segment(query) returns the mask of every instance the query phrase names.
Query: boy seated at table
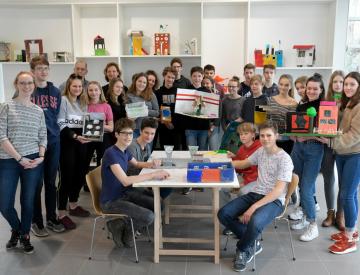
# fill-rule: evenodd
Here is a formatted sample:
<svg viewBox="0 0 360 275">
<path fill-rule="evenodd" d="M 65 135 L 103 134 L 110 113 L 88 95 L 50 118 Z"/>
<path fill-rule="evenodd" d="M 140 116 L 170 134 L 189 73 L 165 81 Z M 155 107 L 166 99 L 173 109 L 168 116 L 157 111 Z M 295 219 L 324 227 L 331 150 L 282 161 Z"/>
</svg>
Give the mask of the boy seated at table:
<svg viewBox="0 0 360 275">
<path fill-rule="evenodd" d="M 254 248 L 256 254 L 260 253 L 262 249 L 260 242 L 256 241 L 256 247 L 254 247 L 255 241 L 266 226 L 274 220 L 283 210 L 288 183 L 292 180 L 293 163 L 289 155 L 275 144 L 278 136 L 277 127 L 273 122 L 268 121 L 259 126 L 260 136 L 260 141 L 263 147 L 258 150 L 245 160 L 232 161 L 235 169 L 243 169 L 254 165 L 258 165 L 258 174 L 257 183 L 251 192 L 235 199 L 227 204 L 219 210 L 218 217 L 221 223 L 232 231 L 236 235 L 238 239 L 234 264 L 233 269 L 238 272 L 246 270 L 246 264 L 252 260 L 254 253 Z"/>
<path fill-rule="evenodd" d="M 147 162 L 151 155 L 151 147 L 152 147 L 151 143 L 153 142 L 157 128 L 158 128 L 158 122 L 153 118 L 144 118 L 141 124 L 140 131 L 140 136 L 135 139 L 133 139 L 131 143 L 127 149 L 135 159 L 139 162 Z M 141 169 L 130 164 L 128 170 L 128 175 L 131 176 L 140 174 Z M 170 188 L 160 188 L 160 195 L 162 199 L 166 198 L 171 193 L 172 189 Z M 161 160 L 153 160 L 157 165 L 161 165 Z"/>
<path fill-rule="evenodd" d="M 127 176 L 128 165 L 130 164 L 137 168 L 156 168 L 159 163 L 155 161 L 151 162 L 140 162 L 135 159 L 129 151 L 128 146 L 132 143 L 133 131 L 135 128 L 134 122 L 126 118 L 120 118 L 115 125 L 115 136 L 117 140 L 116 144 L 108 148 L 105 152 L 102 161 L 101 173 L 102 179 L 102 188 L 100 196 L 100 204 L 104 213 L 116 213 L 125 214 L 133 219 L 134 226 L 134 230 L 148 226 L 154 221 L 153 204 L 154 206 L 153 198 L 142 191 L 132 187 L 132 184 L 154 179 L 161 180 L 168 178 L 169 174 L 163 170 L 157 170 L 154 172 L 133 176 Z M 133 247 L 131 224 L 129 219 L 115 219 L 107 222 L 109 232 L 113 235 L 113 239 L 116 245 L 120 247 L 123 244 L 128 247 Z"/>
</svg>

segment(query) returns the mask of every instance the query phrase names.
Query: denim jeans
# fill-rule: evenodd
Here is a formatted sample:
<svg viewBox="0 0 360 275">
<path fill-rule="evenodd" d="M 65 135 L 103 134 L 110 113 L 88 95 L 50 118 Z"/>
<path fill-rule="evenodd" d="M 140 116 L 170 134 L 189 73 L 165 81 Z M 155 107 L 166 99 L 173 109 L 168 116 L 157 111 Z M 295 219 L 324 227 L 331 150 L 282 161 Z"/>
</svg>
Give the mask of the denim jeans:
<svg viewBox="0 0 360 275">
<path fill-rule="evenodd" d="M 209 137 L 208 142 L 209 140 L 209 150 L 219 150 L 223 134 L 222 128 L 219 126 L 218 126 L 214 128 L 210 136 Z"/>
<path fill-rule="evenodd" d="M 148 226 L 152 223 L 154 219 L 154 215 L 153 211 L 154 203 L 153 197 L 146 194 L 146 192 L 133 188 L 127 190 L 124 196 L 113 201 L 107 202 L 101 205 L 102 209 L 105 213 L 118 213 L 125 214 L 132 218 L 133 220 L 135 230 Z"/>
<path fill-rule="evenodd" d="M 335 165 L 335 155 L 334 150 L 325 145 L 324 150 L 324 155 L 322 161 L 321 168 L 320 172 L 322 173 L 324 181 L 324 187 L 327 209 L 335 209 L 335 200 L 337 200 L 337 211 L 341 211 L 341 207 L 339 201 L 339 194 L 336 198 L 335 189 L 335 177 L 334 173 Z"/>
<path fill-rule="evenodd" d="M 1 213 L 8 222 L 12 229 L 13 230 L 20 232 L 20 235 L 29 234 L 32 220 L 34 203 L 35 192 L 42 176 L 43 170 L 43 163 L 32 169 L 24 169 L 15 159 L 11 158 L 12 159 L 0 159 L 0 209 Z M 19 179 L 21 187 L 20 191 L 21 221 L 19 218 L 15 206 L 15 197 Z M 24 156 L 30 159 L 35 159 L 39 154 L 30 154 L 32 155 Z"/>
<path fill-rule="evenodd" d="M 340 184 L 340 199 L 342 206 L 344 210 L 345 220 L 345 224 L 346 228 L 350 231 L 354 230 L 357 223 L 358 211 L 358 188 L 360 181 L 360 153 L 355 154 L 343 155 L 336 155 L 336 162 Z"/>
<path fill-rule="evenodd" d="M 322 160 L 324 151 L 324 144 L 314 143 L 295 142 L 291 156 L 294 166 L 294 172 L 299 176 L 300 198 L 300 202 L 308 221 L 314 222 L 316 218 L 315 203 L 314 199 L 315 191 L 315 187 L 316 179 L 320 170 Z"/>
<path fill-rule="evenodd" d="M 199 150 L 201 151 L 205 151 L 208 150 L 208 131 L 206 130 L 185 130 L 186 140 L 188 146 L 199 146 Z"/>
<path fill-rule="evenodd" d="M 56 180 L 59 166 L 60 152 L 60 140 L 59 140 L 51 144 L 48 144 L 43 165 L 44 165 L 43 174 L 43 182 L 41 178 L 36 191 L 34 203 L 34 212 L 32 222 L 39 225 L 43 225 L 42 209 L 41 198 L 41 191 L 44 184 L 45 198 L 46 220 L 53 220 L 57 218 L 56 209 L 56 195 L 57 197 Z"/>
<path fill-rule="evenodd" d="M 224 226 L 232 231 L 236 235 L 239 240 L 237 243 L 237 248 L 243 252 L 250 250 L 248 249 L 253 246 L 254 242 L 266 226 L 272 222 L 283 210 L 283 206 L 279 200 L 276 200 L 265 205 L 257 209 L 253 214 L 248 224 L 244 224 L 239 221 L 238 217 L 248 210 L 252 205 L 264 197 L 263 195 L 251 192 L 235 199 L 234 199 L 219 210 L 218 215 L 219 220 Z"/>
</svg>

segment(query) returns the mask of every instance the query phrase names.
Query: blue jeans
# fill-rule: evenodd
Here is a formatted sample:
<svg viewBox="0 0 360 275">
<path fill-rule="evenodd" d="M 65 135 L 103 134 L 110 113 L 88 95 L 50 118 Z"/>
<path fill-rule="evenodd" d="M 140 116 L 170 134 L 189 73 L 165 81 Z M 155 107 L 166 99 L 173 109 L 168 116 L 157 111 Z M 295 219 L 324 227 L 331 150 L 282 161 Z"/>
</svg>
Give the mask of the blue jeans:
<svg viewBox="0 0 360 275">
<path fill-rule="evenodd" d="M 209 150 L 219 150 L 223 134 L 222 128 L 220 126 L 216 126 L 213 131 L 209 137 Z"/>
<path fill-rule="evenodd" d="M 199 150 L 201 151 L 205 151 L 208 150 L 208 131 L 206 130 L 185 130 L 186 141 L 188 146 L 199 146 Z"/>
<path fill-rule="evenodd" d="M 0 209 L 1 213 L 8 222 L 12 229 L 12 230 L 20 232 L 21 235 L 29 234 L 33 214 L 33 210 L 35 193 L 43 172 L 43 163 L 32 169 L 24 169 L 15 159 L 11 158 L 12 159 L 0 159 Z M 15 207 L 15 199 L 16 191 L 19 179 L 20 179 L 21 188 L 20 193 L 21 215 L 21 221 L 19 218 Z M 33 155 L 24 156 L 30 159 L 35 159 L 39 154 L 31 154 Z"/>
<path fill-rule="evenodd" d="M 336 164 L 337 166 L 340 185 L 340 199 L 342 206 L 344 210 L 345 220 L 345 225 L 348 230 L 354 230 L 357 222 L 358 210 L 358 188 L 360 181 L 360 153 L 355 154 L 343 155 L 336 155 Z"/>
<path fill-rule="evenodd" d="M 56 200 L 57 196 L 56 181 L 59 165 L 60 153 L 60 140 L 59 140 L 51 144 L 48 144 L 47 149 L 45 154 L 43 174 L 44 178 L 40 178 L 40 181 L 35 195 L 34 206 L 33 222 L 39 225 L 43 225 L 42 209 L 41 200 L 41 192 L 44 183 L 45 195 L 46 219 L 47 221 L 57 219 L 56 208 Z"/>
<path fill-rule="evenodd" d="M 314 222 L 316 218 L 315 203 L 314 199 L 315 191 L 315 187 L 316 179 L 319 173 L 323 156 L 324 150 L 324 144 L 314 143 L 295 142 L 291 156 L 294 166 L 294 172 L 299 176 L 300 198 L 300 202 L 308 221 Z"/>
<path fill-rule="evenodd" d="M 238 217 L 248 210 L 252 205 L 264 197 L 263 195 L 252 192 L 246 194 L 231 201 L 219 210 L 218 215 L 219 220 L 224 226 L 232 231 L 236 235 L 239 240 L 237 243 L 237 248 L 243 252 L 248 251 L 253 246 L 254 242 L 266 226 L 272 222 L 283 210 L 283 206 L 279 200 L 276 200 L 265 205 L 257 209 L 253 214 L 248 224 L 244 224 L 239 221 Z"/>
</svg>

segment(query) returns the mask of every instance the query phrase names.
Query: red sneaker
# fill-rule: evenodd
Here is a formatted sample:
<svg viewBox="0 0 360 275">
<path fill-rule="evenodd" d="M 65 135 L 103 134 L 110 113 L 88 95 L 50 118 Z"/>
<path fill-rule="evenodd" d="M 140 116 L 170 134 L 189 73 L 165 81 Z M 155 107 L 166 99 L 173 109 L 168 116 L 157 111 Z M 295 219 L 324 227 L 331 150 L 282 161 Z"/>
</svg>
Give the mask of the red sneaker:
<svg viewBox="0 0 360 275">
<path fill-rule="evenodd" d="M 71 230 L 76 228 L 76 224 L 67 216 L 63 216 L 65 217 L 59 218 L 59 222 L 64 226 L 66 230 Z"/>
<path fill-rule="evenodd" d="M 71 216 L 84 217 L 88 217 L 90 216 L 90 212 L 86 210 L 80 206 L 75 207 L 77 208 L 71 209 L 70 207 L 69 212 L 69 213 Z"/>
<path fill-rule="evenodd" d="M 332 234 L 330 238 L 332 239 L 330 240 L 337 241 L 346 241 L 348 240 L 348 236 L 347 238 L 345 231 L 340 231 L 339 233 L 333 234 Z M 355 231 L 353 234 L 353 241 L 359 241 L 359 235 L 358 231 Z"/>
<path fill-rule="evenodd" d="M 357 250 L 356 242 L 354 241 L 350 242 L 346 241 L 340 241 L 336 242 L 331 246 L 329 247 L 329 251 L 332 253 L 341 255 L 353 252 Z"/>
</svg>

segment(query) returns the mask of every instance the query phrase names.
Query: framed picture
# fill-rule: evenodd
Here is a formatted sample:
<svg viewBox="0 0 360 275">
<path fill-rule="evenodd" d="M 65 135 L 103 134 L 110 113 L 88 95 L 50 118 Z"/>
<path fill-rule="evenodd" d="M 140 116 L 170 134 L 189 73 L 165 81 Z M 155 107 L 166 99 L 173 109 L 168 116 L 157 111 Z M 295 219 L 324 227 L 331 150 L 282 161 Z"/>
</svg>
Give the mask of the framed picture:
<svg viewBox="0 0 360 275">
<path fill-rule="evenodd" d="M 88 113 L 84 115 L 84 118 L 83 131 L 82 135 L 92 141 L 99 141 L 99 142 L 103 141 L 105 119 L 105 117 L 104 113 Z"/>
<path fill-rule="evenodd" d="M 310 117 L 305 113 L 307 112 L 288 112 L 286 118 L 287 121 L 286 130 L 287 133 L 308 133 L 310 128 Z"/>
<path fill-rule="evenodd" d="M 38 56 L 43 54 L 43 44 L 41 39 L 35 39 L 33 40 L 25 40 L 25 45 L 26 57 L 26 61 L 29 62 L 33 57 Z"/>
</svg>

